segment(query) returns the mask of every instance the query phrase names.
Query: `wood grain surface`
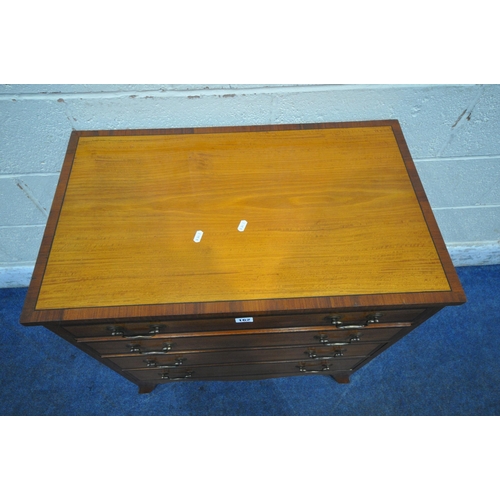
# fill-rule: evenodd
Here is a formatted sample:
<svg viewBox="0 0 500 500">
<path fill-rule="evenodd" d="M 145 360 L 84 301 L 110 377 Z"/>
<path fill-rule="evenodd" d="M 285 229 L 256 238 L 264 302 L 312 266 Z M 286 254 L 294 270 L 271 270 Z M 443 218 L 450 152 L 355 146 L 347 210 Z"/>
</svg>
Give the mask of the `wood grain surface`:
<svg viewBox="0 0 500 500">
<path fill-rule="evenodd" d="M 36 302 L 36 310 L 253 300 L 452 291 L 416 194 L 391 125 L 372 126 L 200 133 L 103 135 L 81 134 L 78 140 L 61 211 L 54 226 L 54 235 Z M 197 231 L 204 231 L 199 243 L 193 240 Z M 244 231 L 237 230 L 241 220 L 248 221 Z"/>
</svg>

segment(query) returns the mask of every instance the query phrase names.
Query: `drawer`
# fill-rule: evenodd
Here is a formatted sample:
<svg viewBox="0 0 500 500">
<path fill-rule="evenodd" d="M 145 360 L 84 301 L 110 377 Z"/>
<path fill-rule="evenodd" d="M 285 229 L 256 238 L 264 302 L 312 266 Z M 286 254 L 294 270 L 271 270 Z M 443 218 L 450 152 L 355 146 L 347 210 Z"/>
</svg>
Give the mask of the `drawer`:
<svg viewBox="0 0 500 500">
<path fill-rule="evenodd" d="M 257 377 L 273 377 L 310 374 L 322 374 L 326 375 L 339 371 L 349 371 L 359 364 L 365 358 L 347 358 L 349 359 L 329 360 L 295 361 L 223 365 L 203 365 L 192 367 L 179 367 L 171 369 L 155 369 L 133 370 L 128 372 L 141 381 L 147 381 L 157 383 L 182 380 L 211 379 L 217 380 L 242 378 L 246 376 Z"/>
<path fill-rule="evenodd" d="M 112 362 L 125 369 L 164 368 L 188 367 L 199 365 L 245 363 L 265 361 L 285 361 L 289 360 L 306 361 L 313 359 L 322 360 L 330 360 L 340 358 L 367 356 L 380 348 L 383 344 L 363 343 L 365 344 L 350 344 L 327 347 L 323 346 L 278 347 L 268 348 L 253 348 L 240 350 L 230 349 L 215 351 L 191 351 L 168 354 L 148 356 L 135 355 L 109 358 Z"/>
<path fill-rule="evenodd" d="M 358 330 L 338 330 L 332 328 L 319 330 L 313 328 L 303 329 L 264 330 L 257 332 L 246 331 L 236 332 L 195 334 L 191 333 L 165 335 L 151 339 L 136 339 L 124 340 L 118 337 L 108 340 L 96 340 L 86 339 L 80 340 L 105 357 L 128 354 L 154 355 L 165 353 L 175 353 L 189 351 L 197 351 L 207 349 L 243 349 L 251 347 L 271 347 L 300 345 L 309 347 L 320 346 L 328 347 L 336 343 L 381 342 L 388 341 L 402 330 L 401 328 L 381 328 L 369 327 Z"/>
<path fill-rule="evenodd" d="M 334 326 L 340 329 L 353 329 L 357 327 L 363 327 L 373 324 L 411 323 L 426 310 L 424 309 L 403 309 L 399 310 L 379 310 L 331 313 L 297 314 L 262 316 L 233 317 L 185 320 L 146 322 L 132 322 L 97 324 L 91 325 L 64 325 L 65 329 L 76 337 L 120 337 L 124 338 L 142 336 L 150 338 L 163 334 L 186 332 L 217 331 L 276 328 L 298 327 L 309 326 L 313 327 Z"/>
</svg>

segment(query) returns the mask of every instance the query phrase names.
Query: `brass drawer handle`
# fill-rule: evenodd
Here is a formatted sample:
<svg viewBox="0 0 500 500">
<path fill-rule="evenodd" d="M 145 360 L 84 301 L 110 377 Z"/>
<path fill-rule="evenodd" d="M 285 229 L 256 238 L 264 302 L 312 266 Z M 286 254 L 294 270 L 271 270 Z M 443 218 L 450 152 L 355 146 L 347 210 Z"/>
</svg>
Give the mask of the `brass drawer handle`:
<svg viewBox="0 0 500 500">
<path fill-rule="evenodd" d="M 339 329 L 345 330 L 350 329 L 359 329 L 364 328 L 371 324 L 375 324 L 380 322 L 380 314 L 376 314 L 368 317 L 364 323 L 354 324 L 345 324 L 341 321 L 339 317 L 335 316 L 331 318 L 332 325 L 336 326 Z"/>
<path fill-rule="evenodd" d="M 178 377 L 180 376 L 171 377 L 168 373 L 161 373 L 160 376 L 161 379 L 174 381 L 179 380 L 187 379 L 192 377 L 193 371 L 187 371 L 185 375 Z"/>
<path fill-rule="evenodd" d="M 171 351 L 174 344 L 171 344 L 167 343 L 158 351 L 143 351 L 140 345 L 138 344 L 129 344 L 128 343 L 127 348 L 129 348 L 131 353 L 134 353 L 144 355 L 153 355 L 164 354 L 167 352 Z"/>
<path fill-rule="evenodd" d="M 149 330 L 147 334 L 130 334 L 126 333 L 125 329 L 121 327 L 110 326 L 106 329 L 111 333 L 112 336 L 120 336 L 124 338 L 132 339 L 149 338 L 153 337 L 161 332 L 161 325 L 151 325 Z"/>
<path fill-rule="evenodd" d="M 330 353 L 329 352 L 327 356 L 322 356 L 319 358 L 317 354 L 315 349 L 308 349 L 308 350 L 304 352 L 309 356 L 309 358 L 315 359 L 331 359 L 336 357 L 340 357 L 344 356 L 344 350 L 338 349 L 332 350 L 334 351 Z"/>
<path fill-rule="evenodd" d="M 311 370 L 308 370 L 304 364 L 301 364 L 297 366 L 300 372 L 315 373 L 321 373 L 325 371 L 329 371 L 330 370 L 330 366 L 325 363 L 323 363 L 321 369 L 319 370 L 315 369 Z"/>
<path fill-rule="evenodd" d="M 144 359 L 144 364 L 145 362 L 147 367 L 162 369 L 166 369 L 175 368 L 179 366 L 183 365 L 184 361 L 186 361 L 186 358 L 176 358 L 175 363 L 172 365 L 162 365 L 158 364 L 155 360 L 149 359 Z"/>
<path fill-rule="evenodd" d="M 358 335 L 350 337 L 348 342 L 339 342 L 329 341 L 331 340 L 327 337 L 328 336 L 323 334 L 318 336 L 314 336 L 314 339 L 316 339 L 324 346 L 333 346 L 331 347 L 337 346 L 341 346 L 348 345 L 350 344 L 361 340 L 359 336 Z"/>
</svg>

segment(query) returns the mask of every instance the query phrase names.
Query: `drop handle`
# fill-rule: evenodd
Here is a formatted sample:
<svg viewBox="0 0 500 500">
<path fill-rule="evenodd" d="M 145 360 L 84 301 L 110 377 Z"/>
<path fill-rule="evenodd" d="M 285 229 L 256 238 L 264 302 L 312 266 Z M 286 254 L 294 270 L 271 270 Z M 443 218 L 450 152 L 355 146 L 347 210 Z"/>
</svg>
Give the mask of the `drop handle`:
<svg viewBox="0 0 500 500">
<path fill-rule="evenodd" d="M 163 345 L 160 350 L 156 351 L 143 351 L 140 345 L 138 344 L 128 344 L 127 347 L 130 351 L 132 353 L 144 355 L 155 355 L 164 354 L 172 350 L 173 344 L 168 343 Z"/>
<path fill-rule="evenodd" d="M 319 343 L 326 347 L 343 346 L 348 345 L 353 342 L 360 341 L 360 339 L 358 336 L 352 337 L 351 336 L 348 342 L 335 342 L 330 340 L 327 335 L 321 334 L 323 335 L 315 336 L 314 335 L 314 339 L 318 340 Z"/>
<path fill-rule="evenodd" d="M 186 360 L 186 358 L 176 358 L 174 364 L 170 365 L 166 365 L 158 364 L 155 360 L 149 359 L 145 359 L 144 362 L 148 368 L 166 369 L 175 368 L 176 368 L 182 365 Z"/>
<path fill-rule="evenodd" d="M 187 371 L 185 375 L 178 377 L 180 376 L 171 377 L 168 372 L 160 374 L 160 378 L 165 380 L 169 380 L 173 381 L 187 379 L 187 378 L 191 378 L 194 372 L 192 371 Z"/>
<path fill-rule="evenodd" d="M 315 349 L 309 349 L 304 353 L 307 354 L 309 358 L 316 359 L 329 359 L 337 357 L 341 357 L 344 356 L 344 350 L 338 349 L 333 350 L 332 352 L 328 353 L 324 356 L 323 355 L 318 358 L 318 354 L 317 354 Z"/>
<path fill-rule="evenodd" d="M 305 373 L 305 372 L 310 373 L 321 373 L 330 370 L 330 366 L 325 363 L 323 363 L 320 369 L 314 369 L 310 370 L 303 364 L 298 365 L 297 368 L 298 368 L 300 372 Z"/>
<path fill-rule="evenodd" d="M 372 316 L 368 316 L 365 322 L 361 323 L 350 324 L 350 323 L 347 324 L 341 321 L 339 317 L 335 316 L 331 318 L 331 324 L 342 330 L 355 329 L 361 329 L 366 327 L 372 324 L 380 323 L 380 315 L 377 314 Z"/>
<path fill-rule="evenodd" d="M 125 329 L 121 327 L 117 327 L 111 326 L 106 329 L 111 333 L 112 336 L 121 336 L 122 338 L 133 339 L 149 338 L 153 337 L 161 332 L 161 325 L 151 325 L 149 331 L 145 334 L 141 334 L 127 333 Z"/>
</svg>

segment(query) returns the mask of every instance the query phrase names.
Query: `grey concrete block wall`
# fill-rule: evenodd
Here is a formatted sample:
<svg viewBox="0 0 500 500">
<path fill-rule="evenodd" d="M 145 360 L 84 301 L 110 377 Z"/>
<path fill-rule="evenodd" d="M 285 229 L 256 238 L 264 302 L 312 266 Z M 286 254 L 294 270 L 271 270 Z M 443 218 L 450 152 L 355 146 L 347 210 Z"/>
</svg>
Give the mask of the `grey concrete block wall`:
<svg viewBox="0 0 500 500">
<path fill-rule="evenodd" d="M 0 85 L 0 286 L 27 286 L 33 268 L 71 130 L 220 126 L 393 119 L 399 120 L 445 240 L 456 265 L 500 264 L 500 85 L 306 85 L 166 85 Z"/>
</svg>

